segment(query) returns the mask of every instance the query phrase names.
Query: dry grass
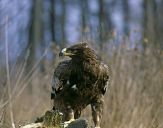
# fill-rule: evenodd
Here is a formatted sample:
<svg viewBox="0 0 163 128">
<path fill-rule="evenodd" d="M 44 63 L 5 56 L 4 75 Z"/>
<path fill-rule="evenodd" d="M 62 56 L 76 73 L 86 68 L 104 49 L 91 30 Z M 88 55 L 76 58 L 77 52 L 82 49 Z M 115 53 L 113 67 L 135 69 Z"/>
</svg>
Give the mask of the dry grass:
<svg viewBox="0 0 163 128">
<path fill-rule="evenodd" d="M 162 128 L 163 126 L 163 69 L 163 56 L 154 53 L 151 49 L 147 49 L 147 50 L 144 54 L 138 51 L 128 51 L 124 48 L 119 48 L 116 54 L 112 57 L 113 77 L 112 84 L 106 96 L 106 104 L 104 118 L 104 127 L 109 128 Z"/>
<path fill-rule="evenodd" d="M 155 50 L 149 48 L 143 53 L 137 50 L 128 50 L 124 47 L 120 47 L 113 50 L 113 57 L 103 56 L 107 63 L 111 63 L 113 71 L 113 76 L 111 85 L 109 88 L 105 98 L 105 110 L 102 124 L 103 128 L 163 128 L 163 54 L 158 52 L 155 48 Z M 25 72 L 21 73 L 24 68 L 25 61 L 12 66 L 11 67 L 10 76 L 12 109 L 15 125 L 21 124 L 33 121 L 36 117 L 40 116 L 47 110 L 52 109 L 52 103 L 50 100 L 50 84 L 54 66 L 49 66 L 49 64 L 46 64 L 47 69 L 45 73 L 41 73 L 35 69 L 33 73 L 29 71 L 29 75 L 24 73 Z M 7 90 L 6 86 L 1 85 L 0 94 L 0 127 L 5 128 L 10 128 L 11 126 L 9 100 L 7 93 L 6 95 Z M 83 116 L 88 118 L 90 121 L 91 117 L 90 107 L 86 111 L 85 109 Z M 1 84 L 5 75 L 4 74 L 5 71 L 1 70 L 0 75 L 2 76 L 0 80 Z"/>
</svg>

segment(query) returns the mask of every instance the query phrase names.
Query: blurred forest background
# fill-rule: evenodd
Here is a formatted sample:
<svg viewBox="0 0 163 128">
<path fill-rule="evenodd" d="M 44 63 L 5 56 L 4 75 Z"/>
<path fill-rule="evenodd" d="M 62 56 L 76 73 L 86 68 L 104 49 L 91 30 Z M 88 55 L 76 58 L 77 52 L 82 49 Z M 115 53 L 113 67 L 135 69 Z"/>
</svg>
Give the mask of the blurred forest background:
<svg viewBox="0 0 163 128">
<path fill-rule="evenodd" d="M 34 121 L 37 117 L 42 115 L 47 110 L 52 109 L 52 102 L 50 99 L 51 85 L 51 81 L 54 69 L 60 60 L 58 57 L 58 51 L 62 48 L 78 42 L 85 41 L 95 50 L 106 64 L 111 65 L 113 72 L 112 82 L 105 97 L 105 110 L 102 124 L 103 128 L 163 128 L 163 0 L 0 0 L 0 128 L 14 128 L 25 123 Z M 84 111 L 82 116 L 87 118 L 91 123 L 91 115 L 90 106 Z"/>
</svg>

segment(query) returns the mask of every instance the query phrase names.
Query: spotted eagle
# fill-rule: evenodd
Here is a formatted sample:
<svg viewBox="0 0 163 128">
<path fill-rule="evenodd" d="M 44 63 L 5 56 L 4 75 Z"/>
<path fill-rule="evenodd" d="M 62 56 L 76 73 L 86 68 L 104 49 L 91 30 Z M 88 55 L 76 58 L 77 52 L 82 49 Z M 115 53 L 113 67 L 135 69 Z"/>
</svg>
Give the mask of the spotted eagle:
<svg viewBox="0 0 163 128">
<path fill-rule="evenodd" d="M 69 120 L 73 118 L 77 119 L 81 116 L 81 111 L 85 108 L 90 104 L 91 105 L 93 121 L 94 121 L 95 127 L 100 127 L 100 125 L 104 104 L 104 95 L 106 92 L 110 79 L 110 68 L 102 62 L 100 60 L 95 53 L 87 44 L 88 43 L 80 43 L 63 49 L 59 54 L 59 56 L 67 56 L 71 59 L 65 60 L 59 63 L 54 72 L 52 83 L 52 99 L 54 99 L 54 109 L 58 109 L 62 112 L 64 116 L 64 120 Z"/>
</svg>

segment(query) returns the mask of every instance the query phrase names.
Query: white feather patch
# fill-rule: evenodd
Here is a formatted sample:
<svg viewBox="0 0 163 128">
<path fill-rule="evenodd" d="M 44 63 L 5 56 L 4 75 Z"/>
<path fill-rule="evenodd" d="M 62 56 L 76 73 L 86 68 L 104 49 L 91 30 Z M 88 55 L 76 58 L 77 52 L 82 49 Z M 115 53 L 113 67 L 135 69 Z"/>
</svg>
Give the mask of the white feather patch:
<svg viewBox="0 0 163 128">
<path fill-rule="evenodd" d="M 71 87 L 71 88 L 76 89 L 77 89 L 76 84 Z"/>
</svg>

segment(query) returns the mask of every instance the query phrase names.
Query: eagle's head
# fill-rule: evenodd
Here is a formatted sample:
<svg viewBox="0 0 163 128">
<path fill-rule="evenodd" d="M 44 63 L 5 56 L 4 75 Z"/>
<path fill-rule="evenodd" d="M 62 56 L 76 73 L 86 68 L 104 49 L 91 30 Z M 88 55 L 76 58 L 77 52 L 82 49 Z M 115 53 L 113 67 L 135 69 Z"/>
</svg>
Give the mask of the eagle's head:
<svg viewBox="0 0 163 128">
<path fill-rule="evenodd" d="M 78 43 L 80 44 L 76 44 L 71 46 L 67 48 L 62 49 L 60 53 L 59 52 L 59 56 L 68 56 L 73 59 L 82 60 L 91 59 L 89 58 L 93 59 L 97 59 L 97 57 L 94 51 L 94 50 L 91 49 L 87 44 L 88 43 Z"/>
</svg>

